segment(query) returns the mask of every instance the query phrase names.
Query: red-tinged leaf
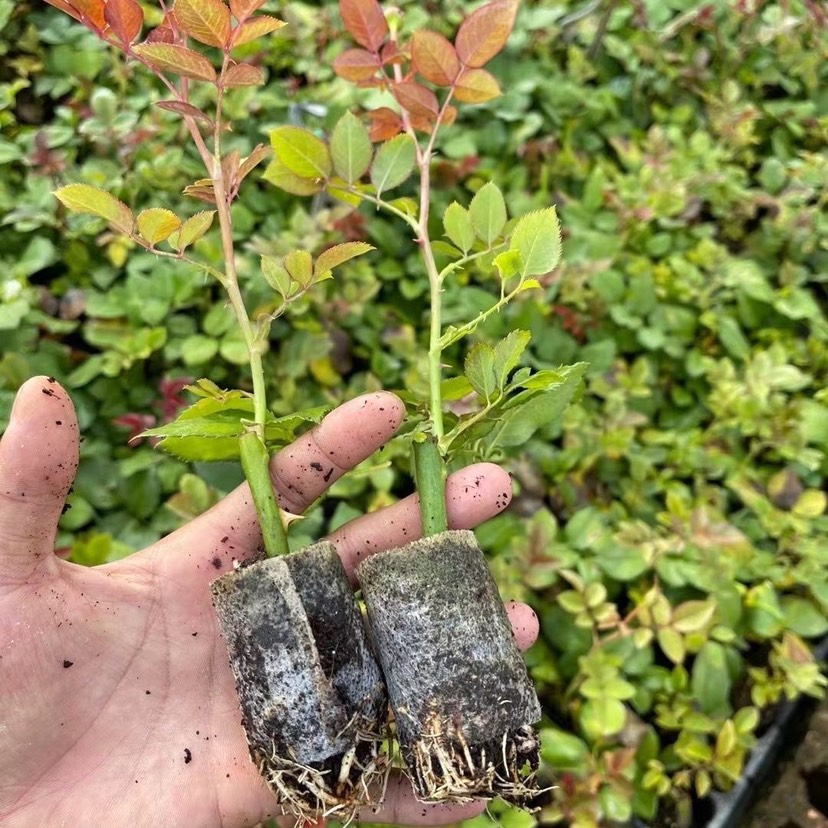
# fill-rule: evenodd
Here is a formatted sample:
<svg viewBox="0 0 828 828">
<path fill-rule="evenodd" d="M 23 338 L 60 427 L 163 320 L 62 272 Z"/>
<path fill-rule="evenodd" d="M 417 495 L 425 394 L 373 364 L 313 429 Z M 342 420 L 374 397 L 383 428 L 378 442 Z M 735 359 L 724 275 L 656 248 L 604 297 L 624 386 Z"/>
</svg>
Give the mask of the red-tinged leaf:
<svg viewBox="0 0 828 828">
<path fill-rule="evenodd" d="M 377 52 L 390 32 L 382 9 L 377 0 L 340 0 L 340 11 L 345 26 L 356 42 L 370 51 Z"/>
<path fill-rule="evenodd" d="M 424 133 L 429 135 L 432 133 L 435 120 L 433 116 L 428 117 L 414 114 L 410 114 L 409 120 L 412 127 L 415 131 Z"/>
<path fill-rule="evenodd" d="M 183 32 L 201 43 L 222 48 L 226 46 L 230 38 L 231 30 L 230 11 L 222 0 L 176 0 L 173 10 L 174 17 Z"/>
<path fill-rule="evenodd" d="M 210 127 L 214 126 L 213 120 L 203 112 L 193 105 L 182 101 L 170 100 L 164 100 L 155 103 L 159 108 L 179 114 L 186 117 L 191 117 L 200 122 Z"/>
<path fill-rule="evenodd" d="M 82 17 L 79 11 L 66 0 L 44 0 L 49 4 L 70 16 L 81 23 Z"/>
<path fill-rule="evenodd" d="M 240 22 L 244 20 L 264 5 L 267 0 L 230 0 L 230 9 L 233 16 L 236 20 Z"/>
<path fill-rule="evenodd" d="M 232 39 L 232 46 L 236 47 L 252 41 L 258 38 L 283 28 L 287 24 L 283 21 L 268 15 L 262 15 L 249 20 L 239 25 L 233 32 Z"/>
<path fill-rule="evenodd" d="M 210 62 L 198 52 L 176 44 L 154 43 L 134 46 L 134 52 L 153 69 L 160 72 L 170 72 L 184 77 L 212 82 L 216 80 L 216 71 Z"/>
<path fill-rule="evenodd" d="M 462 63 L 467 66 L 477 68 L 481 67 L 503 49 L 513 28 L 518 7 L 518 0 L 495 0 L 472 12 L 461 25 L 455 40 L 456 51 Z"/>
<path fill-rule="evenodd" d="M 165 21 L 164 23 L 149 32 L 144 42 L 148 44 L 160 43 L 171 44 L 175 43 L 176 37 L 175 33 L 172 27 Z"/>
<path fill-rule="evenodd" d="M 369 133 L 371 141 L 376 142 L 384 142 L 393 138 L 401 132 L 403 128 L 402 121 L 398 113 L 387 107 L 381 107 L 366 113 L 371 120 L 371 126 Z"/>
<path fill-rule="evenodd" d="M 375 76 L 380 67 L 380 61 L 376 54 L 363 49 L 352 48 L 345 51 L 335 58 L 333 62 L 333 68 L 337 75 L 351 82 L 358 83 L 370 80 Z"/>
<path fill-rule="evenodd" d="M 404 62 L 407 59 L 405 54 L 400 50 L 396 42 L 389 41 L 382 46 L 380 50 L 380 59 L 383 65 L 386 65 Z"/>
<path fill-rule="evenodd" d="M 259 144 L 254 149 L 242 162 L 239 168 L 238 175 L 238 179 L 239 183 L 263 160 L 271 154 L 271 149 L 263 144 Z"/>
<path fill-rule="evenodd" d="M 210 179 L 203 179 L 195 183 L 184 188 L 183 193 L 206 203 L 215 205 L 217 203 L 213 186 Z"/>
<path fill-rule="evenodd" d="M 415 71 L 430 82 L 438 86 L 451 86 L 460 71 L 460 62 L 454 47 L 448 39 L 438 33 L 426 30 L 415 31 L 411 41 L 412 61 Z"/>
<path fill-rule="evenodd" d="M 410 115 L 422 118 L 435 118 L 439 110 L 439 104 L 436 96 L 430 89 L 415 82 L 403 82 L 392 85 L 392 93 L 397 101 Z"/>
<path fill-rule="evenodd" d="M 223 86 L 226 88 L 235 88 L 264 85 L 265 81 L 264 71 L 259 67 L 245 63 L 241 63 L 230 66 L 223 76 Z"/>
<path fill-rule="evenodd" d="M 465 69 L 454 84 L 454 98 L 463 103 L 482 103 L 497 97 L 502 93 L 500 87 L 494 76 L 484 69 Z"/>
<path fill-rule="evenodd" d="M 143 23 L 143 10 L 136 0 L 107 0 L 105 8 L 105 20 L 126 47 L 137 38 L 141 31 Z"/>
<path fill-rule="evenodd" d="M 456 107 L 449 105 L 444 110 L 440 122 L 443 126 L 451 126 L 456 120 L 458 113 L 458 111 Z"/>
<path fill-rule="evenodd" d="M 71 4 L 81 16 L 82 22 L 96 30 L 98 33 L 102 32 L 106 25 L 104 14 L 105 10 L 105 5 L 103 0 L 70 0 Z"/>
</svg>

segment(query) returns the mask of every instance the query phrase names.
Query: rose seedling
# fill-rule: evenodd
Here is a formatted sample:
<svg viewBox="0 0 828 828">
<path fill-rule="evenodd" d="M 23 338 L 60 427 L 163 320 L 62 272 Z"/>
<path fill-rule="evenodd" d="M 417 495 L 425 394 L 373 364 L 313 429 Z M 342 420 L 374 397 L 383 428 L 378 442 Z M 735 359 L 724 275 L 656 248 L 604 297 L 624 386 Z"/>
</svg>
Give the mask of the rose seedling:
<svg viewBox="0 0 828 828">
<path fill-rule="evenodd" d="M 348 112 L 335 126 L 328 141 L 297 127 L 280 127 L 270 135 L 275 156 L 264 177 L 287 191 L 303 196 L 323 191 L 355 204 L 364 202 L 395 215 L 417 241 L 430 288 L 427 398 L 405 395 L 410 412 L 413 467 L 425 538 L 399 549 L 371 556 L 356 570 L 371 624 L 372 639 L 386 679 L 400 745 L 420 797 L 430 801 L 461 801 L 498 795 L 524 805 L 537 793 L 538 742 L 533 727 L 542 714 L 493 580 L 472 532 L 448 531 L 445 494 L 446 466 L 455 457 L 493 456 L 499 449 L 524 442 L 537 427 L 556 418 L 578 387 L 585 365 L 535 372 L 518 366 L 530 339 L 526 331 L 514 331 L 494 345 L 479 341 L 468 351 L 462 370 L 446 375 L 444 351 L 475 334 L 480 325 L 523 292 L 540 286 L 536 277 L 555 269 L 562 253 L 558 220 L 552 205 L 510 221 L 502 193 L 492 181 L 481 187 L 467 205 L 453 202 L 444 213 L 437 239 L 432 238 L 431 177 L 439 130 L 457 119 L 457 104 L 480 104 L 501 94 L 498 81 L 484 66 L 504 48 L 515 21 L 518 0 L 496 0 L 473 11 L 461 24 L 453 42 L 437 32 L 423 29 L 401 37 L 398 11 L 385 15 L 377 0 L 340 0 L 341 17 L 356 44 L 333 61 L 337 74 L 357 85 L 385 92 L 389 104 L 366 112 L 364 119 Z M 464 323 L 445 327 L 442 320 L 444 290 L 459 271 L 474 266 L 492 274 L 498 286 L 489 308 Z M 447 411 L 446 402 L 471 395 L 477 400 L 473 411 L 458 417 Z M 414 197 L 396 194 L 413 178 Z"/>
</svg>

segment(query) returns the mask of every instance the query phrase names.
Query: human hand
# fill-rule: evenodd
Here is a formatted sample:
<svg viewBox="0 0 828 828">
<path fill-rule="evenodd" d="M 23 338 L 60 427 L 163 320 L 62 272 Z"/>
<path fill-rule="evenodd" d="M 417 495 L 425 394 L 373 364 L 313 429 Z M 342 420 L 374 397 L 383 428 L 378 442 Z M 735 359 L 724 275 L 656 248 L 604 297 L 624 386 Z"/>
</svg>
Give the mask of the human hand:
<svg viewBox="0 0 828 828">
<path fill-rule="evenodd" d="M 255 555 L 260 538 L 247 487 L 243 485 L 208 512 L 152 546 L 116 563 L 90 568 L 63 561 L 53 554 L 57 524 L 78 464 L 78 427 L 73 405 L 58 383 L 38 376 L 20 389 L 7 431 L 0 442 L 0 824 L 6 828 L 82 826 L 201 828 L 242 828 L 279 814 L 279 806 L 250 761 L 226 650 L 211 605 L 209 582 L 239 561 Z M 349 469 L 378 449 L 396 430 L 404 414 L 401 401 L 389 393 L 375 393 L 346 403 L 272 460 L 272 472 L 282 507 L 299 514 Z M 379 512 L 356 519 L 331 535 L 349 574 L 363 556 L 407 542 L 420 533 L 416 499 L 409 498 Z M 501 510 L 509 477 L 496 466 L 481 463 L 451 477 L 447 497 L 451 528 L 471 528 Z M 391 783 L 383 808 L 363 819 L 398 823 L 441 824 L 477 814 L 483 806 L 426 805 L 415 800 L 409 783 L 402 776 Z M 529 647 L 537 634 L 537 619 L 525 604 L 508 607 L 519 645 Z"/>
</svg>

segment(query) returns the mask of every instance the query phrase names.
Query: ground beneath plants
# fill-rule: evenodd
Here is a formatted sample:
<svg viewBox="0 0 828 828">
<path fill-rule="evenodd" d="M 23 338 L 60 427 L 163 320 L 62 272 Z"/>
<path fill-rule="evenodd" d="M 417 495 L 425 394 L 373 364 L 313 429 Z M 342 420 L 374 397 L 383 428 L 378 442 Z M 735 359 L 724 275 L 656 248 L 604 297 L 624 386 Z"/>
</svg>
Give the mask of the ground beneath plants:
<svg viewBox="0 0 828 828">
<path fill-rule="evenodd" d="M 784 766 L 779 778 L 767 788 L 767 793 L 744 822 L 743 828 L 828 828 L 828 700 L 824 700 L 812 716 L 806 736 L 792 757 Z"/>
</svg>

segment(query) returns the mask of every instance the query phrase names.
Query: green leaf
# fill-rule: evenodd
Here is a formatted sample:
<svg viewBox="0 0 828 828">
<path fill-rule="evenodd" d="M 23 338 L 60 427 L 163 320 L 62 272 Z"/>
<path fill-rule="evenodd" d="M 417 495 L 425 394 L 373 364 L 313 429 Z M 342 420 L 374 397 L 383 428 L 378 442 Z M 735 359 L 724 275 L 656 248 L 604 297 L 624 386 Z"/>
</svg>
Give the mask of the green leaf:
<svg viewBox="0 0 828 828">
<path fill-rule="evenodd" d="M 725 647 L 715 642 L 709 641 L 702 646 L 694 661 L 691 676 L 691 687 L 692 693 L 702 712 L 712 716 L 729 715 L 730 710 L 729 699 L 731 684 L 731 679 L 727 664 Z"/>
<path fill-rule="evenodd" d="M 168 237 L 168 241 L 171 246 L 180 252 L 182 252 L 188 247 L 208 232 L 211 226 L 215 215 L 215 211 L 202 211 L 185 220 L 179 229 L 175 231 Z"/>
<path fill-rule="evenodd" d="M 274 256 L 262 255 L 261 260 L 261 271 L 264 278 L 271 287 L 284 298 L 287 299 L 292 291 L 292 284 L 290 276 L 280 260 Z"/>
<path fill-rule="evenodd" d="M 275 158 L 268 165 L 263 174 L 263 179 L 290 194 L 301 196 L 307 196 L 316 194 L 322 191 L 324 186 L 321 182 L 315 179 L 303 178 L 291 172 L 281 159 Z"/>
<path fill-rule="evenodd" d="M 476 344 L 469 352 L 464 363 L 464 372 L 473 389 L 488 401 L 499 387 L 495 367 L 495 351 L 489 344 L 480 342 Z"/>
<path fill-rule="evenodd" d="M 501 234 L 507 222 L 507 213 L 504 198 L 499 188 L 494 183 L 488 182 L 475 195 L 470 204 L 469 211 L 471 222 L 476 234 L 489 247 Z"/>
<path fill-rule="evenodd" d="M 301 179 L 317 180 L 329 178 L 332 171 L 332 161 L 330 152 L 326 143 L 308 130 L 293 126 L 282 126 L 272 131 L 270 135 L 271 143 L 277 158 L 288 171 Z"/>
<path fill-rule="evenodd" d="M 575 365 L 565 367 L 556 372 L 547 372 L 553 376 L 546 382 L 543 392 L 528 391 L 521 393 L 509 400 L 495 427 L 485 439 L 487 445 L 505 447 L 525 444 L 536 430 L 557 419 L 581 387 L 582 379 L 587 367 L 586 363 L 579 363 Z"/>
<path fill-rule="evenodd" d="M 359 118 L 347 111 L 336 125 L 331 136 L 330 149 L 334 168 L 337 174 L 348 183 L 353 183 L 357 181 L 367 172 L 372 160 L 373 150 L 368 131 Z"/>
<path fill-rule="evenodd" d="M 408 179 L 413 171 L 416 161 L 416 152 L 414 140 L 408 134 L 401 134 L 381 145 L 378 150 L 371 166 L 370 177 L 372 183 L 376 189 L 378 198 L 385 191 L 398 186 Z"/>
<path fill-rule="evenodd" d="M 659 646 L 665 655 L 675 664 L 681 664 L 684 660 L 686 653 L 685 643 L 682 635 L 674 629 L 667 627 L 657 629 L 656 638 Z"/>
<path fill-rule="evenodd" d="M 823 612 L 809 599 L 793 596 L 784 596 L 781 602 L 782 610 L 785 616 L 785 624 L 788 629 L 803 637 L 816 637 L 824 635 L 828 630 L 828 620 Z"/>
<path fill-rule="evenodd" d="M 468 253 L 474 243 L 476 236 L 468 211 L 455 201 L 449 205 L 444 214 L 443 223 L 445 234 L 463 253 Z"/>
<path fill-rule="evenodd" d="M 713 599 L 705 601 L 693 600 L 682 603 L 674 608 L 671 625 L 674 629 L 682 633 L 700 632 L 711 622 L 716 610 L 716 603 Z"/>
<path fill-rule="evenodd" d="M 627 710 L 622 701 L 608 697 L 597 699 L 591 699 L 584 703 L 579 715 L 580 725 L 588 739 L 595 740 L 612 736 L 619 732 L 624 726 L 627 716 Z"/>
<path fill-rule="evenodd" d="M 159 208 L 150 208 L 140 212 L 137 217 L 136 222 L 139 233 L 151 246 L 165 240 L 176 230 L 181 226 L 182 222 L 176 215 L 167 209 Z"/>
<path fill-rule="evenodd" d="M 531 334 L 527 331 L 521 330 L 513 330 L 502 340 L 495 345 L 494 352 L 494 367 L 498 388 L 502 389 L 505 385 L 509 374 L 517 365 L 531 338 Z"/>
<path fill-rule="evenodd" d="M 505 282 L 519 273 L 522 267 L 522 259 L 519 251 L 512 249 L 499 253 L 493 260 L 493 264 L 497 268 L 500 279 Z"/>
<path fill-rule="evenodd" d="M 590 754 L 589 748 L 582 739 L 571 733 L 555 728 L 547 728 L 540 731 L 541 753 L 543 761 L 557 771 L 573 771 L 586 770 Z"/>
<path fill-rule="evenodd" d="M 128 235 L 132 233 L 134 222 L 131 210 L 122 202 L 110 194 L 96 187 L 84 184 L 71 184 L 55 190 L 54 194 L 63 205 L 70 211 L 92 215 L 105 219 L 115 228 L 121 232 Z"/>
<path fill-rule="evenodd" d="M 510 248 L 519 252 L 521 257 L 521 269 L 520 274 L 522 278 L 542 275 L 554 269 L 560 261 L 561 253 L 561 238 L 560 227 L 555 208 L 552 207 L 530 213 L 520 218 L 511 235 Z"/>
<path fill-rule="evenodd" d="M 459 400 L 471 393 L 473 389 L 468 379 L 464 375 L 446 380 L 441 383 L 441 398 L 447 402 Z"/>
<path fill-rule="evenodd" d="M 305 250 L 293 250 L 284 257 L 284 266 L 292 279 L 304 288 L 310 284 L 313 277 L 313 262 L 311 254 Z"/>
<path fill-rule="evenodd" d="M 372 245 L 362 242 L 347 242 L 330 247 L 317 257 L 314 267 L 314 278 L 318 280 L 328 278 L 332 270 L 336 267 L 352 259 L 375 249 Z"/>
</svg>

